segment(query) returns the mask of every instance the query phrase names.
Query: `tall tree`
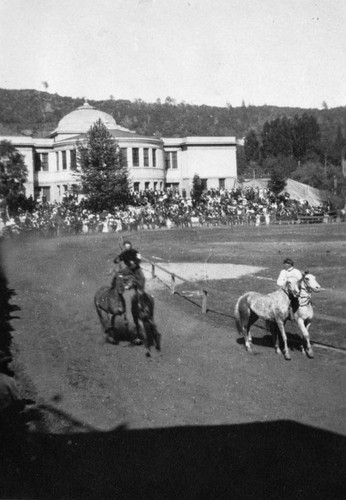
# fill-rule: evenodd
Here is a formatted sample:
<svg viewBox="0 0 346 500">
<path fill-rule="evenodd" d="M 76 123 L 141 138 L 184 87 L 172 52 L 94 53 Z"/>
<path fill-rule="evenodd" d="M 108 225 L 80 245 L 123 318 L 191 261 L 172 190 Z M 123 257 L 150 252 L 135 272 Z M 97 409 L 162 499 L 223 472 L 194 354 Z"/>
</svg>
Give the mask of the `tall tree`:
<svg viewBox="0 0 346 500">
<path fill-rule="evenodd" d="M 89 130 L 84 139 L 77 142 L 77 159 L 78 169 L 77 174 L 81 182 L 83 193 L 86 197 L 86 203 L 92 209 L 97 211 L 106 210 L 112 210 L 116 206 L 123 206 L 128 203 L 130 196 L 129 187 L 129 180 L 127 166 L 123 164 L 118 144 L 100 119 Z"/>
<path fill-rule="evenodd" d="M 278 157 L 279 155 L 288 157 L 292 155 L 292 126 L 290 121 L 286 116 L 272 120 L 269 122 L 265 122 L 262 130 L 261 137 L 262 142 L 261 153 L 263 158 Z"/>
<path fill-rule="evenodd" d="M 287 177 L 283 169 L 277 161 L 272 167 L 270 174 L 270 178 L 268 184 L 268 189 L 277 196 L 286 186 L 287 184 Z"/>
<path fill-rule="evenodd" d="M 25 187 L 24 185 L 27 179 L 28 172 L 23 157 L 16 149 L 11 142 L 5 140 L 0 142 L 0 198 L 2 207 L 7 207 L 10 214 L 16 212 L 20 203 L 25 197 Z"/>
<path fill-rule="evenodd" d="M 259 158 L 260 149 L 260 145 L 256 134 L 254 130 L 252 128 L 247 134 L 244 141 L 244 151 L 247 162 L 253 161 L 257 161 Z"/>
<path fill-rule="evenodd" d="M 321 146 L 321 137 L 320 128 L 315 117 L 304 112 L 302 116 L 295 115 L 293 122 L 293 154 L 297 161 L 306 161 L 320 156 L 322 147 Z"/>
<path fill-rule="evenodd" d="M 195 205 L 199 203 L 201 200 L 203 193 L 203 183 L 201 179 L 198 174 L 195 174 L 193 178 L 192 184 L 192 188 L 191 197 Z"/>
</svg>

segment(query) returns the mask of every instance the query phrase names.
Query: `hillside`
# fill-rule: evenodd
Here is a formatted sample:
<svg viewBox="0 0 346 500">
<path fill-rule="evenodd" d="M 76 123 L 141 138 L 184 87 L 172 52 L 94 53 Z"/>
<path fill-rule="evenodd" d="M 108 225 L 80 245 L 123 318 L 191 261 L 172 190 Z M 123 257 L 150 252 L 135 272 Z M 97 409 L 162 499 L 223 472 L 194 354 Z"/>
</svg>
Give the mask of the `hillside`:
<svg viewBox="0 0 346 500">
<path fill-rule="evenodd" d="M 284 115 L 289 117 L 306 112 L 315 116 L 320 126 L 322 135 L 326 142 L 334 142 L 338 129 L 346 138 L 346 107 L 342 107 L 324 110 L 281 107 L 266 105 L 262 106 L 218 107 L 204 105 L 198 106 L 185 103 L 177 103 L 168 96 L 164 102 L 158 100 L 154 103 L 147 103 L 139 99 L 134 101 L 109 99 L 101 101 L 89 100 L 90 104 L 112 115 L 119 124 L 144 135 L 156 135 L 164 137 L 175 137 L 191 135 L 214 136 L 226 136 L 231 135 L 242 139 L 251 128 L 259 132 L 262 128 L 264 123 Z M 0 135 L 23 135 L 44 136 L 55 128 L 62 117 L 75 109 L 83 103 L 83 98 L 75 98 L 33 90 L 14 90 L 0 89 Z"/>
</svg>

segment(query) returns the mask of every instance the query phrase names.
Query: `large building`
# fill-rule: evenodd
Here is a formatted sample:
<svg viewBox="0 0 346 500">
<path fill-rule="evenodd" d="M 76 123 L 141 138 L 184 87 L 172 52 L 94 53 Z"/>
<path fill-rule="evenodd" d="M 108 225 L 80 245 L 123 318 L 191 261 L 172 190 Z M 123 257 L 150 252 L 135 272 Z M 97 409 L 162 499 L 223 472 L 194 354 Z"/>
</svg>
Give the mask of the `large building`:
<svg viewBox="0 0 346 500">
<path fill-rule="evenodd" d="M 155 189 L 160 190 L 169 187 L 182 191 L 190 192 L 194 175 L 198 174 L 207 188 L 232 188 L 237 178 L 236 151 L 236 137 L 193 137 L 160 139 L 154 136 L 141 136 L 117 124 L 111 115 L 96 109 L 86 102 L 84 104 L 61 119 L 56 129 L 46 138 L 36 138 L 24 136 L 0 136 L 0 140 L 9 140 L 23 156 L 28 170 L 28 180 L 26 184 L 26 196 L 32 195 L 35 199 L 44 196 L 49 201 L 61 201 L 66 191 L 77 182 L 74 173 L 77 164 L 76 147 L 77 141 L 83 137 L 94 123 L 101 119 L 118 144 L 123 158 L 127 165 L 133 190 Z"/>
</svg>

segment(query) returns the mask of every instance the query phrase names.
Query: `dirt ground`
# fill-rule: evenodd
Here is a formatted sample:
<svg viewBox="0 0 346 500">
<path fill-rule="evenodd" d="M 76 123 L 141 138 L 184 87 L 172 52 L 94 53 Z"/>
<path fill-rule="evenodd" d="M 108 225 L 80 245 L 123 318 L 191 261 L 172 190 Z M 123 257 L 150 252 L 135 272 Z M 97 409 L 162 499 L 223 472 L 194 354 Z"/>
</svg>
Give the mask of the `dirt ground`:
<svg viewBox="0 0 346 500">
<path fill-rule="evenodd" d="M 285 437 L 278 463 L 287 461 L 299 477 L 298 467 L 307 467 L 301 449 L 296 456 L 290 440 L 303 433 L 330 433 L 319 450 L 307 453 L 315 462 L 313 471 L 314 485 L 309 491 L 317 492 L 324 480 L 335 499 L 341 495 L 342 476 L 340 470 L 334 475 L 318 470 L 325 453 L 339 465 L 345 449 L 346 423 L 345 389 L 346 371 L 344 353 L 315 347 L 315 358 L 311 361 L 292 345 L 292 360 L 288 362 L 274 353 L 268 333 L 258 330 L 254 343 L 255 355 L 247 353 L 231 319 L 234 302 L 230 298 L 229 317 L 209 312 L 204 316 L 192 297 L 173 294 L 146 270 L 147 287 L 154 297 L 156 306 L 156 321 L 162 336 L 162 353 L 153 351 L 151 359 L 146 358 L 142 346 L 131 347 L 125 331 L 119 346 L 104 343 L 99 323 L 93 307 L 93 295 L 97 287 L 105 283 L 106 273 L 100 275 L 101 263 L 114 252 L 114 241 L 106 240 L 98 261 L 91 258 L 99 253 L 100 241 L 92 238 L 84 241 L 50 241 L 25 243 L 16 248 L 10 245 L 6 249 L 4 261 L 9 288 L 16 290 L 10 301 L 19 309 L 12 315 L 14 364 L 21 377 L 23 395 L 34 394 L 37 401 L 51 405 L 57 412 L 45 411 L 52 431 L 66 436 L 72 432 L 107 431 L 108 435 L 118 429 L 137 430 L 180 429 L 208 429 L 206 436 L 195 441 L 196 470 L 187 467 L 195 482 L 203 482 L 205 461 L 212 460 L 212 469 L 221 467 L 213 447 L 206 451 L 202 441 L 218 443 L 222 463 L 235 466 L 224 449 L 234 430 L 249 424 L 249 435 L 241 428 L 245 440 L 237 444 L 237 464 L 241 459 L 243 446 L 251 455 L 251 440 L 258 453 L 263 449 L 262 436 L 268 435 L 265 463 L 269 466 L 277 443 L 273 442 L 272 426 L 279 425 Z M 171 462 L 165 451 L 181 449 L 181 453 L 193 453 L 187 442 L 196 439 L 192 436 L 160 437 L 157 450 L 150 445 L 151 457 L 155 456 L 155 474 L 150 467 L 151 480 L 141 476 L 144 498 L 168 498 L 171 494 L 167 477 L 178 465 Z M 179 478 L 172 479 L 176 497 L 203 497 L 202 491 L 196 484 L 194 489 L 184 490 L 181 481 L 188 481 L 179 467 Z M 254 476 L 249 491 L 233 480 L 234 497 L 274 498 L 274 491 L 256 495 L 256 476 Z M 299 489 L 300 481 L 285 495 L 281 489 L 284 481 L 278 479 L 282 498 L 308 498 L 306 489 Z M 121 483 L 118 494 L 135 498 L 138 492 Z M 168 483 L 162 484 L 157 477 L 160 461 L 156 454 L 160 454 L 166 468 L 161 473 Z M 72 495 L 98 498 L 98 494 L 71 489 Z M 206 498 L 212 498 L 212 480 L 205 486 Z M 213 486 L 220 499 L 228 489 L 221 490 Z M 197 454 L 207 454 L 202 464 Z M 241 471 L 244 476 L 247 465 L 244 461 Z M 167 447 L 162 445 L 162 439 L 168 438 Z M 263 425 L 261 432 L 257 433 L 258 425 Z M 154 489 L 144 490 L 149 483 Z M 217 434 L 226 430 L 226 436 Z"/>
</svg>

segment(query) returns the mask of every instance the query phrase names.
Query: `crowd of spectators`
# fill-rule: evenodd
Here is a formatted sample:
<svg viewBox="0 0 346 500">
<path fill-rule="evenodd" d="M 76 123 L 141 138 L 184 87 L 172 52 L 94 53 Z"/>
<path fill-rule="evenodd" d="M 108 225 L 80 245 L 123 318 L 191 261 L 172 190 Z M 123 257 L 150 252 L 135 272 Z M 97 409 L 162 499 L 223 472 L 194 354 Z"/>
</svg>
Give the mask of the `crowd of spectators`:
<svg viewBox="0 0 346 500">
<path fill-rule="evenodd" d="M 37 200 L 32 210 L 25 211 L 21 210 L 16 217 L 9 218 L 3 216 L 2 234 L 38 233 L 44 236 L 98 232 L 115 232 L 128 230 L 227 225 L 251 224 L 256 225 L 278 223 L 297 223 L 301 217 L 318 215 L 323 216 L 331 212 L 331 207 L 327 202 L 315 208 L 305 201 L 292 200 L 288 194 L 276 196 L 266 189 L 254 188 L 245 189 L 237 188 L 232 190 L 218 189 L 210 189 L 204 192 L 198 201 L 171 189 L 163 191 L 147 190 L 133 193 L 131 203 L 125 208 L 116 207 L 111 211 L 94 212 L 87 208 L 84 200 L 79 201 L 73 194 L 67 195 L 61 203 L 50 203 L 41 199 Z"/>
</svg>

